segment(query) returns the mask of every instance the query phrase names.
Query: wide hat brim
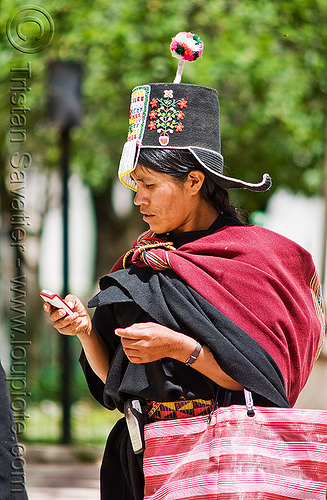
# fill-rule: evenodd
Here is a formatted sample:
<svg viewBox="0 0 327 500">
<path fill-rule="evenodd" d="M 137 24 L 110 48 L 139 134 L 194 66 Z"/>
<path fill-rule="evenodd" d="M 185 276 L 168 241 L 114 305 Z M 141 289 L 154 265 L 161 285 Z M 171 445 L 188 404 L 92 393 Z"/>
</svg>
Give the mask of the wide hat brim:
<svg viewBox="0 0 327 500">
<path fill-rule="evenodd" d="M 214 181 L 222 187 L 227 189 L 236 188 L 257 191 L 265 191 L 270 188 L 272 183 L 269 174 L 264 174 L 261 183 L 251 183 L 224 175 L 223 170 L 224 162 L 220 150 L 219 113 L 219 104 L 217 92 L 214 88 L 188 84 L 158 83 L 136 87 L 132 92 L 128 138 L 123 149 L 118 172 L 119 179 L 127 186 L 136 191 L 136 186 L 130 174 L 136 167 L 140 149 L 145 148 L 185 149 L 190 151 Z"/>
</svg>

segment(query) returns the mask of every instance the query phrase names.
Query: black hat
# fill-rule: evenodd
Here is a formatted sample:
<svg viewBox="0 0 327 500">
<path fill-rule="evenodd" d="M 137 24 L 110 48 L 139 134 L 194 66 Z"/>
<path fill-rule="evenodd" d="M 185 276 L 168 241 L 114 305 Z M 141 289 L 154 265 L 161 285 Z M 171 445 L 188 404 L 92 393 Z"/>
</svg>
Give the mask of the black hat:
<svg viewBox="0 0 327 500">
<path fill-rule="evenodd" d="M 269 174 L 264 174 L 261 182 L 257 184 L 250 183 L 223 175 L 223 157 L 221 153 L 219 122 L 219 104 L 217 91 L 213 88 L 190 84 L 172 83 L 153 83 L 136 87 L 132 90 L 128 137 L 123 149 L 118 174 L 121 181 L 130 188 L 136 189 L 136 185 L 130 175 L 137 165 L 138 155 L 141 148 L 154 148 L 185 149 L 190 151 L 217 184 L 224 188 L 241 188 L 256 191 L 264 191 L 270 188 L 271 180 Z"/>
</svg>

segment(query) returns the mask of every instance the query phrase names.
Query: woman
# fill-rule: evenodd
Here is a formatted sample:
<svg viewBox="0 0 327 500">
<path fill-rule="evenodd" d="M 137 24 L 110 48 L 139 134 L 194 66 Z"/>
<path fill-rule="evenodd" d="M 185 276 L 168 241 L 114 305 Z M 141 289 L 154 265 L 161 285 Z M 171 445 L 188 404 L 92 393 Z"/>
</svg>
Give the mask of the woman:
<svg viewBox="0 0 327 500">
<path fill-rule="evenodd" d="M 255 404 L 286 407 L 294 404 L 307 379 L 320 346 L 324 329 L 319 284 L 310 255 L 293 242 L 262 228 L 242 225 L 224 187 L 239 187 L 261 191 L 271 186 L 267 175 L 259 185 L 223 176 L 220 150 L 218 99 L 212 89 L 190 85 L 153 84 L 136 88 L 132 95 L 131 118 L 132 123 L 122 157 L 119 175 L 121 180 L 136 191 L 134 202 L 150 228 L 115 265 L 111 273 L 100 280 L 100 291 L 88 304 L 96 309 L 92 320 L 77 297 L 68 295 L 74 314 L 70 316 L 45 304 L 55 328 L 62 334 L 79 336 L 83 349 L 80 360 L 92 394 L 105 407 L 122 411 L 129 400 L 138 399 L 149 422 L 158 419 L 183 417 L 209 413 L 215 400 L 221 405 L 244 404 L 242 388 L 246 388 L 253 392 Z M 103 500 L 142 499 L 144 494 L 142 455 L 133 452 L 125 420 L 120 419 L 109 436 L 101 470 L 101 494 Z M 157 134 L 162 134 L 164 125 L 175 120 L 178 126 L 169 134 L 170 148 L 162 147 Z M 185 112 L 182 130 L 174 112 L 181 103 Z"/>
</svg>

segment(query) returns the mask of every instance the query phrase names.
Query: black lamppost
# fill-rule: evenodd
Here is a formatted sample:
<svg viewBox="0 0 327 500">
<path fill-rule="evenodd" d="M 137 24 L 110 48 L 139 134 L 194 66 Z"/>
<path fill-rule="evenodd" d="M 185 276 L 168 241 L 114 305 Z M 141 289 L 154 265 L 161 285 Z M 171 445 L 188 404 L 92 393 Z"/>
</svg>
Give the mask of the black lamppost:
<svg viewBox="0 0 327 500">
<path fill-rule="evenodd" d="M 81 91 L 81 81 L 82 73 L 81 66 L 76 63 L 68 61 L 54 61 L 49 66 L 49 118 L 60 132 L 61 162 L 62 186 L 62 211 L 63 233 L 63 283 L 62 296 L 65 296 L 69 291 L 69 191 L 68 187 L 69 173 L 70 143 L 70 128 L 80 124 L 82 114 Z M 63 425 L 62 432 L 62 442 L 66 444 L 70 444 L 72 439 L 71 432 L 71 403 L 72 399 L 71 382 L 71 355 L 69 338 L 61 334 L 60 339 L 60 346 L 62 366 L 61 377 L 61 394 Z"/>
</svg>

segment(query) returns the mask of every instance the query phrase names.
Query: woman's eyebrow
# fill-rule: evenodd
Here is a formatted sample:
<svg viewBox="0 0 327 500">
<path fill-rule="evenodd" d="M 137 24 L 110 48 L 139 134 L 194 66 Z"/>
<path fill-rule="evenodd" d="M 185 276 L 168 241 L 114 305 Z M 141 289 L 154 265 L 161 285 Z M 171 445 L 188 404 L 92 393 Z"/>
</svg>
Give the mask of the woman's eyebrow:
<svg viewBox="0 0 327 500">
<path fill-rule="evenodd" d="M 144 183 L 150 182 L 153 180 L 149 177 L 145 177 L 147 176 L 142 177 L 138 176 L 134 173 L 130 173 L 131 178 L 135 181 L 141 182 Z"/>
</svg>

